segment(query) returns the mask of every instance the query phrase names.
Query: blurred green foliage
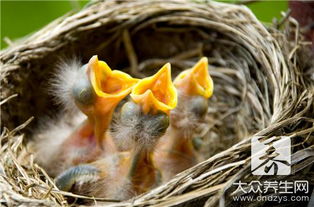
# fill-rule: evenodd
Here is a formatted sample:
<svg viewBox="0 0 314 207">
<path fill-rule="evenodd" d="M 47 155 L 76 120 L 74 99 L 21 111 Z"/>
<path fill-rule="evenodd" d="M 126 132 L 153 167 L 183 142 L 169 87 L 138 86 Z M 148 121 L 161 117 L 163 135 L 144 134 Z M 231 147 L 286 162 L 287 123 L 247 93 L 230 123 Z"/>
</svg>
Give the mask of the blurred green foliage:
<svg viewBox="0 0 314 207">
<path fill-rule="evenodd" d="M 266 23 L 272 22 L 273 18 L 281 18 L 281 11 L 286 11 L 288 8 L 288 1 L 286 0 L 276 0 L 278 1 L 272 0 L 257 0 L 257 1 L 249 3 L 247 5 L 261 22 Z M 218 1 L 222 2 L 233 3 L 239 2 L 239 0 L 218 0 Z M 240 0 L 240 1 L 244 2 L 246 0 Z"/>
<path fill-rule="evenodd" d="M 3 39 L 5 36 L 12 40 L 19 38 L 34 32 L 41 28 L 55 19 L 65 14 L 70 11 L 74 10 L 78 10 L 84 6 L 89 0 L 79 1 L 46 1 L 25 1 L 15 1 L 1 0 L 1 49 L 7 46 Z"/>
<path fill-rule="evenodd" d="M 53 20 L 63 15 L 72 10 L 79 10 L 89 1 L 85 0 L 52 1 L 15 1 L 1 0 L 1 49 L 7 46 L 3 39 L 7 37 L 12 40 L 19 38 L 36 31 Z M 280 18 L 280 12 L 287 10 L 287 0 L 275 1 L 271 1 L 267 0 L 251 3 L 249 6 L 258 18 L 260 20 L 263 22 L 271 22 L 274 17 Z M 220 1 L 232 3 L 238 0 L 220 0 Z"/>
<path fill-rule="evenodd" d="M 263 1 L 259 2 L 256 2 L 249 5 L 249 7 L 254 13 L 260 21 L 265 22 L 271 22 L 273 18 L 277 18 L 278 19 L 282 18 L 281 13 L 281 11 L 285 11 L 288 9 L 288 5 L 287 1 Z"/>
</svg>

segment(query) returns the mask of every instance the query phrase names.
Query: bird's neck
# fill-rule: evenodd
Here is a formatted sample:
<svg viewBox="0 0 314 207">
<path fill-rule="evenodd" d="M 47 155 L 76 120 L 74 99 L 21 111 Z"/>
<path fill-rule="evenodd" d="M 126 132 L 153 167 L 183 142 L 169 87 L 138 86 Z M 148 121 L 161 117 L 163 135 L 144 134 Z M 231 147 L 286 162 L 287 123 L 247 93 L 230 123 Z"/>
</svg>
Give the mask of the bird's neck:
<svg viewBox="0 0 314 207">
<path fill-rule="evenodd" d="M 80 137 L 85 138 L 89 140 L 93 140 L 92 139 L 94 135 L 94 131 L 93 126 L 88 120 L 85 120 L 79 127 L 77 130 L 77 132 L 79 136 Z"/>
<path fill-rule="evenodd" d="M 103 148 L 104 144 L 104 142 L 108 141 L 106 137 L 107 137 L 106 134 L 107 129 L 108 129 L 111 122 L 112 116 L 114 110 L 112 108 L 111 110 L 106 110 L 101 112 L 103 113 L 96 113 L 92 115 L 94 116 L 89 116 L 89 121 L 93 126 L 94 124 L 94 132 L 97 146 L 100 148 Z"/>
<path fill-rule="evenodd" d="M 157 181 L 158 183 L 158 172 L 153 164 L 152 153 L 150 150 L 146 149 L 136 149 L 131 153 L 131 157 L 129 169 L 128 174 L 128 178 L 132 184 L 133 187 L 136 193 L 142 193 L 146 191 L 156 184 Z"/>
<path fill-rule="evenodd" d="M 67 140 L 66 143 L 70 145 L 71 146 L 76 146 L 74 147 L 82 146 L 91 145 L 95 144 L 94 129 L 93 125 L 87 120 L 85 120 L 70 136 Z"/>
<path fill-rule="evenodd" d="M 130 165 L 129 172 L 129 177 L 133 177 L 136 174 L 144 174 L 145 169 L 150 169 L 154 168 L 153 160 L 152 158 L 152 154 L 148 149 L 138 148 L 139 149 L 134 149 L 131 153 Z"/>
<path fill-rule="evenodd" d="M 183 153 L 187 155 L 193 154 L 195 152 L 192 141 L 192 137 L 186 137 L 183 131 L 175 128 L 172 126 L 170 126 L 166 133 L 167 141 L 167 146 L 165 150 L 170 153 Z"/>
</svg>

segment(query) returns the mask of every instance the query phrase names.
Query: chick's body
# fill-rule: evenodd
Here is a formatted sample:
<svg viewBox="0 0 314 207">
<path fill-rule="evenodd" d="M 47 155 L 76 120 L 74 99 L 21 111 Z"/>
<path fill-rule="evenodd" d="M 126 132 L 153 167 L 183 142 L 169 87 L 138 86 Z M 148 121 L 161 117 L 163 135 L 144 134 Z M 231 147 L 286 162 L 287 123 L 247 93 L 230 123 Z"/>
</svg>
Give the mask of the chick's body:
<svg viewBox="0 0 314 207">
<path fill-rule="evenodd" d="M 67 108 L 77 108 L 87 116 L 78 124 L 71 125 L 66 123 L 67 121 L 72 122 L 66 115 L 62 116 L 57 122 L 56 126 L 47 126 L 38 137 L 42 138 L 36 144 L 36 159 L 47 171 L 51 176 L 55 176 L 64 170 L 72 166 L 79 164 L 92 162 L 102 157 L 117 151 L 115 145 L 107 131 L 111 122 L 115 108 L 123 98 L 129 94 L 133 86 L 138 80 L 120 71 L 111 70 L 105 62 L 98 60 L 97 56 L 93 56 L 86 65 L 81 66 L 77 63 L 67 64 L 61 66 L 61 70 L 58 74 L 54 83 L 53 83 L 55 94 Z"/>
<path fill-rule="evenodd" d="M 158 173 L 145 153 L 142 153 L 138 161 L 141 164 L 135 168 L 133 172 L 135 176 L 130 177 L 129 175 L 131 166 L 133 162 L 131 152 L 121 152 L 119 153 L 94 162 L 87 165 L 80 165 L 69 169 L 59 176 L 57 183 L 58 188 L 82 195 L 121 200 L 125 200 L 142 193 L 145 192 L 155 186 Z M 63 182 L 64 180 L 69 174 L 75 177 L 75 180 Z"/>
<path fill-rule="evenodd" d="M 156 148 L 154 155 L 154 161 L 158 169 L 161 169 L 163 182 L 170 180 L 173 176 L 182 171 L 193 166 L 203 159 L 199 154 L 198 154 L 193 145 L 193 139 L 197 136 L 201 136 L 208 130 L 208 124 L 206 118 L 208 107 L 207 99 L 211 96 L 213 89 L 213 84 L 208 72 L 208 63 L 206 58 L 202 58 L 193 68 L 182 72 L 177 77 L 174 82 L 176 88 L 178 93 L 178 105 L 170 114 L 170 126 L 165 134 L 161 139 Z"/>
<path fill-rule="evenodd" d="M 59 188 L 63 190 L 70 191 L 80 194 L 92 196 L 123 200 L 130 198 L 135 195 L 140 194 L 149 190 L 160 183 L 160 173 L 156 168 L 152 158 L 155 145 L 158 140 L 165 132 L 169 125 L 169 110 L 176 106 L 177 99 L 177 95 L 171 80 L 170 64 L 166 64 L 160 71 L 153 76 L 144 79 L 138 82 L 132 90 L 131 97 L 132 100 L 125 103 L 120 109 L 120 113 L 115 118 L 111 133 L 118 146 L 125 151 L 85 165 L 73 167 L 60 174 L 56 179 L 56 183 Z M 156 84 L 163 88 L 166 93 L 156 93 Z"/>
<path fill-rule="evenodd" d="M 162 178 L 163 182 L 170 180 L 173 176 L 192 166 L 196 164 L 201 160 L 199 156 L 195 150 L 190 140 L 183 138 L 185 136 L 178 134 L 174 135 L 173 132 L 167 132 L 166 135 L 161 138 L 160 142 L 157 146 L 154 155 L 154 162 L 159 169 L 162 169 Z M 172 143 L 166 141 L 171 135 Z M 175 131 L 174 129 L 169 131 Z"/>
<path fill-rule="evenodd" d="M 102 146 L 103 144 L 106 149 L 105 151 L 98 147 L 95 138 L 93 127 L 87 120 L 83 121 L 85 117 L 72 118 L 77 120 L 71 120 L 72 124 L 66 123 L 62 120 L 56 123 L 50 120 L 50 124 L 42 129 L 41 132 L 37 133 L 37 139 L 35 145 L 35 152 L 36 160 L 47 172 L 50 176 L 54 177 L 63 171 L 73 166 L 84 163 L 89 163 L 115 152 L 116 151 L 116 147 L 108 131 L 104 136 L 106 136 L 103 140 Z M 73 131 L 74 125 L 77 124 L 80 125 Z"/>
<path fill-rule="evenodd" d="M 207 100 L 197 96 L 187 96 L 179 92 L 178 99 L 178 105 L 170 114 L 170 126 L 163 137 L 162 136 L 156 147 L 154 154 L 154 161 L 157 167 L 162 170 L 162 176 L 163 182 L 170 180 L 175 175 L 193 166 L 202 160 L 202 158 L 195 149 L 192 142 L 196 135 L 202 134 L 208 128 L 204 117 L 207 110 L 207 106 L 206 102 Z"/>
</svg>

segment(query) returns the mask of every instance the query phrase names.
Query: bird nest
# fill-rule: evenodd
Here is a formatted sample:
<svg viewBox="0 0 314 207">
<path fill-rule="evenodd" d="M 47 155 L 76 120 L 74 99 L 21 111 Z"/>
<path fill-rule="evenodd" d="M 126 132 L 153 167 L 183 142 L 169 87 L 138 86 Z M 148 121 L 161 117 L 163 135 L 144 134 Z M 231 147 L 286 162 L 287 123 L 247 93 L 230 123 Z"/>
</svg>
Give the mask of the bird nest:
<svg viewBox="0 0 314 207">
<path fill-rule="evenodd" d="M 314 159 L 313 154 L 314 123 L 313 91 L 314 85 L 309 74 L 313 68 L 304 53 L 305 47 L 296 22 L 287 15 L 280 21 L 268 28 L 261 24 L 247 7 L 243 6 L 213 2 L 171 0 L 167 1 L 128 1 L 113 0 L 101 2 L 92 2 L 79 12 L 59 18 L 34 34 L 11 45 L 1 52 L 1 112 L 2 126 L 0 160 L 0 202 L 8 206 L 21 204 L 33 206 L 67 205 L 66 196 L 81 199 L 89 199 L 98 204 L 110 204 L 116 206 L 133 206 L 152 205 L 162 206 L 181 205 L 228 205 L 233 203 L 234 188 L 233 183 L 240 181 L 244 182 L 270 180 L 313 179 L 310 169 Z M 136 77 L 143 77 L 152 74 L 166 62 L 171 62 L 174 75 L 183 70 L 192 66 L 202 56 L 208 57 L 211 75 L 215 85 L 214 95 L 210 100 L 208 115 L 210 122 L 209 130 L 202 138 L 202 152 L 207 160 L 179 174 L 169 182 L 131 200 L 122 202 L 114 202 L 105 199 L 89 198 L 60 191 L 55 186 L 52 180 L 40 166 L 33 162 L 33 157 L 26 147 L 27 141 L 32 138 L 32 133 L 42 118 L 59 112 L 60 108 L 55 104 L 47 90 L 47 83 L 61 58 L 70 58 L 78 55 L 85 63 L 94 53 L 114 68 L 124 70 Z M 288 136 L 292 141 L 291 174 L 286 176 L 253 176 L 250 169 L 251 139 L 258 137 L 265 140 Z M 260 205 L 266 201 L 255 201 L 252 205 Z"/>
</svg>

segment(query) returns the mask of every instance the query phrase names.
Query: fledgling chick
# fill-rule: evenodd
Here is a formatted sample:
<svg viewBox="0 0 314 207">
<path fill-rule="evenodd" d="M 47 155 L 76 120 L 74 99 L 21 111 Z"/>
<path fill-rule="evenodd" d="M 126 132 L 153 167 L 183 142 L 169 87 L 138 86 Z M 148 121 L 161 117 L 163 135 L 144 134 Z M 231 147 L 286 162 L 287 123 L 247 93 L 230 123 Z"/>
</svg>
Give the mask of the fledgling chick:
<svg viewBox="0 0 314 207">
<path fill-rule="evenodd" d="M 72 67 L 68 67 L 68 71 L 63 72 L 64 76 L 60 76 L 56 84 L 56 86 L 61 94 L 59 95 L 64 102 L 69 102 L 73 101 L 72 107 L 77 107 L 88 117 L 71 133 L 66 136 L 58 137 L 60 134 L 51 135 L 54 128 L 46 130 L 42 135 L 43 138 L 37 144 L 37 160 L 47 171 L 53 177 L 69 167 L 82 163 L 86 163 L 94 161 L 99 157 L 116 151 L 116 147 L 111 138 L 106 132 L 111 122 L 114 110 L 118 103 L 130 93 L 133 86 L 138 80 L 133 78 L 127 74 L 116 70 L 111 70 L 105 62 L 98 60 L 97 56 L 93 56 L 87 65 L 80 67 L 76 63 Z M 58 145 L 45 146 L 50 143 L 49 139 L 58 139 Z M 44 155 L 49 153 L 49 157 Z M 71 81 L 71 84 L 67 83 Z"/>
<path fill-rule="evenodd" d="M 152 157 L 154 147 L 159 138 L 164 134 L 169 125 L 169 111 L 175 107 L 177 102 L 177 94 L 171 80 L 170 64 L 166 64 L 154 76 L 142 79 L 135 85 L 130 96 L 131 100 L 125 103 L 121 108 L 120 114 L 115 121 L 112 131 L 112 136 L 118 144 L 128 151 L 122 152 L 95 162 L 70 168 L 56 178 L 56 185 L 62 190 L 71 191 L 75 193 L 91 196 L 122 200 L 128 199 L 136 195 L 146 192 L 160 183 L 159 171 L 155 167 Z"/>
<path fill-rule="evenodd" d="M 213 94 L 213 82 L 208 72 L 208 63 L 207 58 L 203 58 L 192 68 L 181 72 L 175 79 L 174 84 L 178 93 L 178 104 L 176 108 L 170 112 L 170 126 L 164 136 L 160 140 L 156 148 L 154 155 L 154 160 L 156 165 L 162 172 L 163 181 L 165 182 L 169 180 L 178 173 L 196 164 L 200 161 L 200 158 L 193 146 L 193 138 L 203 133 L 203 131 L 207 129 L 206 117 L 208 106 L 208 98 Z"/>
</svg>

